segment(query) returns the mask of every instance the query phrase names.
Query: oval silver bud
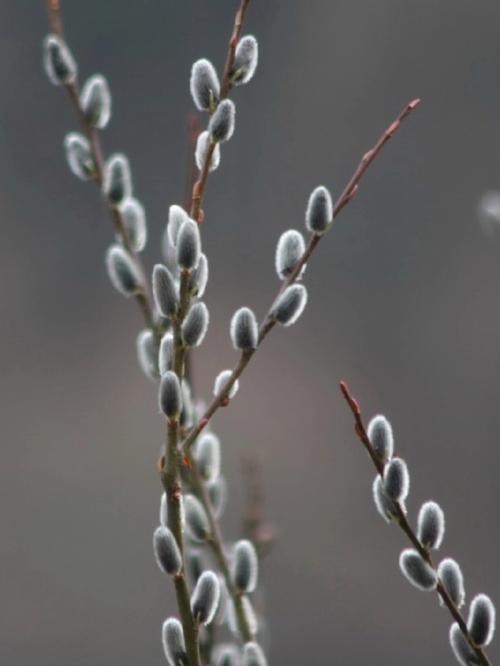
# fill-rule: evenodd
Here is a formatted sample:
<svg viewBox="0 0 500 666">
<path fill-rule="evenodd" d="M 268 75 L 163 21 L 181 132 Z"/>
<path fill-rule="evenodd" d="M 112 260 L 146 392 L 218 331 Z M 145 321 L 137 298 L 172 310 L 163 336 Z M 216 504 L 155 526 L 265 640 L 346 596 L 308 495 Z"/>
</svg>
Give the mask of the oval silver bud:
<svg viewBox="0 0 500 666">
<path fill-rule="evenodd" d="M 207 306 L 202 302 L 197 302 L 192 305 L 187 314 L 182 324 L 182 334 L 185 345 L 191 348 L 201 345 L 205 337 L 209 323 L 209 312 Z"/>
<path fill-rule="evenodd" d="M 256 318 L 252 310 L 247 307 L 242 307 L 236 311 L 232 318 L 230 328 L 230 335 L 234 349 L 244 351 L 255 349 L 258 343 L 258 326 Z"/>
<path fill-rule="evenodd" d="M 243 653 L 242 666 L 267 666 L 267 660 L 263 651 L 261 647 L 255 642 L 249 642 L 244 645 Z"/>
<path fill-rule="evenodd" d="M 180 205 L 174 204 L 169 207 L 167 230 L 168 237 L 172 246 L 175 247 L 177 242 L 177 238 L 180 228 L 185 221 L 189 219 L 187 212 Z"/>
<path fill-rule="evenodd" d="M 124 154 L 113 154 L 107 161 L 104 168 L 103 181 L 102 189 L 104 195 L 112 206 L 118 206 L 126 199 L 132 196 L 132 181 L 130 167 L 128 159 Z"/>
<path fill-rule="evenodd" d="M 158 264 L 153 268 L 152 283 L 152 291 L 155 304 L 160 314 L 165 317 L 170 317 L 176 314 L 178 304 L 178 291 L 176 283 L 170 271 L 164 265 Z"/>
<path fill-rule="evenodd" d="M 150 329 L 145 329 L 139 333 L 137 340 L 137 351 L 139 364 L 145 375 L 152 380 L 156 380 L 159 376 L 158 367 L 158 359 L 154 334 Z"/>
<path fill-rule="evenodd" d="M 147 240 L 147 230 L 145 210 L 140 201 L 133 197 L 124 200 L 120 206 L 120 213 L 130 246 L 134 252 L 141 252 L 145 247 Z"/>
<path fill-rule="evenodd" d="M 461 608 L 465 601 L 465 591 L 463 575 L 459 565 L 453 558 L 445 558 L 440 563 L 437 570 L 438 577 L 442 585 L 457 608 Z M 442 600 L 440 599 L 441 604 L 443 604 Z"/>
<path fill-rule="evenodd" d="M 141 277 L 137 267 L 132 257 L 124 248 L 116 244 L 108 248 L 105 259 L 106 266 L 109 277 L 114 287 L 125 296 L 129 297 L 137 293 L 141 287 Z"/>
<path fill-rule="evenodd" d="M 227 498 L 227 487 L 226 482 L 223 476 L 219 475 L 215 480 L 207 482 L 207 490 L 213 512 L 216 518 L 220 518 L 224 510 Z"/>
<path fill-rule="evenodd" d="M 403 574 L 413 586 L 423 591 L 429 591 L 435 589 L 437 582 L 437 576 L 434 570 L 420 555 L 415 549 L 406 549 L 401 552 L 399 562 L 400 568 Z"/>
<path fill-rule="evenodd" d="M 200 473 L 206 481 L 213 481 L 217 479 L 220 473 L 221 463 L 221 451 L 219 438 L 211 432 L 201 434 L 196 446 L 195 455 Z"/>
<path fill-rule="evenodd" d="M 231 81 L 233 85 L 239 85 L 248 83 L 254 76 L 258 63 L 258 43 L 255 37 L 251 35 L 246 35 L 240 39 L 236 47 L 234 64 L 231 76 Z"/>
<path fill-rule="evenodd" d="M 213 661 L 216 666 L 240 666 L 240 652 L 236 645 L 230 644 L 223 644 L 216 647 L 213 654 Z"/>
<path fill-rule="evenodd" d="M 179 381 L 177 376 L 173 371 L 168 371 L 161 376 L 159 392 L 159 403 L 160 409 L 168 419 L 178 419 L 182 409 L 182 396 Z"/>
<path fill-rule="evenodd" d="M 218 577 L 211 571 L 205 571 L 199 578 L 197 582 L 191 598 L 191 606 L 194 618 L 198 622 L 205 625 L 210 624 L 213 620 L 218 607 L 220 596 L 220 587 Z"/>
<path fill-rule="evenodd" d="M 227 141 L 231 138 L 234 132 L 235 124 L 235 116 L 236 112 L 234 102 L 229 99 L 224 99 L 218 105 L 210 120 L 208 128 L 212 141 L 216 143 Z"/>
<path fill-rule="evenodd" d="M 450 628 L 449 639 L 452 650 L 458 662 L 463 666 L 473 666 L 479 663 L 477 660 L 477 655 L 463 634 L 458 624 L 454 623 Z"/>
<path fill-rule="evenodd" d="M 284 232 L 280 237 L 277 246 L 275 256 L 275 266 L 278 277 L 284 280 L 292 273 L 305 251 L 305 243 L 302 234 L 295 230 L 291 229 Z M 305 265 L 300 272 L 301 277 L 305 269 Z"/>
<path fill-rule="evenodd" d="M 72 83 L 76 80 L 78 70 L 76 62 L 66 43 L 60 36 L 54 34 L 50 34 L 45 37 L 43 44 L 43 59 L 45 71 L 51 83 L 55 85 L 64 85 Z"/>
<path fill-rule="evenodd" d="M 389 421 L 382 415 L 377 415 L 371 419 L 367 429 L 367 434 L 373 449 L 377 454 L 381 461 L 385 463 L 392 458 L 394 451 L 394 441 L 392 427 Z"/>
<path fill-rule="evenodd" d="M 403 501 L 407 498 L 409 491 L 409 486 L 410 482 L 408 469 L 404 460 L 396 457 L 391 459 L 385 466 L 383 476 L 383 482 L 384 490 L 388 497 L 397 502 Z"/>
<path fill-rule="evenodd" d="M 183 631 L 181 623 L 175 618 L 169 618 L 164 623 L 162 629 L 162 638 L 163 646 L 166 658 L 170 666 L 183 666 L 188 664 Z"/>
<path fill-rule="evenodd" d="M 271 314 L 278 322 L 284 326 L 289 326 L 296 322 L 302 313 L 306 305 L 308 296 L 307 291 L 304 285 L 292 284 L 286 288 L 284 292 L 278 297 L 272 308 Z"/>
<path fill-rule="evenodd" d="M 207 516 L 202 504 L 195 496 L 189 494 L 185 496 L 184 502 L 184 506 L 186 529 L 189 537 L 196 542 L 201 542 L 205 541 L 210 532 L 210 528 Z"/>
<path fill-rule="evenodd" d="M 326 232 L 333 222 L 333 206 L 331 196 L 327 188 L 323 186 L 319 186 L 310 195 L 306 211 L 306 226 L 308 230 L 318 235 L 321 235 Z"/>
<path fill-rule="evenodd" d="M 417 530 L 417 535 L 419 540 L 423 546 L 429 549 L 438 549 L 441 545 L 444 537 L 445 527 L 445 520 L 444 513 L 441 508 L 436 502 L 428 501 L 422 505 L 418 515 Z"/>
<path fill-rule="evenodd" d="M 206 255 L 201 251 L 197 268 L 192 272 L 190 277 L 189 288 L 193 296 L 200 298 L 204 295 L 208 280 L 208 261 Z"/>
<path fill-rule="evenodd" d="M 176 540 L 172 532 L 168 527 L 160 526 L 155 531 L 153 537 L 153 547 L 156 560 L 159 567 L 164 573 L 175 576 L 182 570 L 182 557 Z"/>
<path fill-rule="evenodd" d="M 258 557 L 254 546 L 249 540 L 240 540 L 235 546 L 233 556 L 231 572 L 233 583 L 238 590 L 243 593 L 253 593 L 257 585 L 258 573 Z"/>
<path fill-rule="evenodd" d="M 88 122 L 94 127 L 100 129 L 105 128 L 109 121 L 111 116 L 111 94 L 108 83 L 104 76 L 97 74 L 90 77 L 84 85 L 80 97 L 82 110 Z"/>
<path fill-rule="evenodd" d="M 73 132 L 66 135 L 64 142 L 64 149 L 67 163 L 71 172 L 81 180 L 85 181 L 91 179 L 95 174 L 95 166 L 91 151 L 90 145 L 87 139 L 81 133 Z"/>
<path fill-rule="evenodd" d="M 194 63 L 191 70 L 190 83 L 190 90 L 195 106 L 201 111 L 214 111 L 217 105 L 220 94 L 220 85 L 216 71 L 214 67 L 210 61 L 206 59 L 200 59 Z"/>
<path fill-rule="evenodd" d="M 484 594 L 477 594 L 471 602 L 468 617 L 467 626 L 470 636 L 476 645 L 483 647 L 488 645 L 493 638 L 495 630 L 495 623 L 496 617 L 495 608 L 490 598 Z"/>
<path fill-rule="evenodd" d="M 196 269 L 198 265 L 201 251 L 201 241 L 198 223 L 188 218 L 181 226 L 177 238 L 177 262 L 180 268 L 189 271 Z"/>
<path fill-rule="evenodd" d="M 230 379 L 232 375 L 232 370 L 228 369 L 220 372 L 215 379 L 213 391 L 214 395 L 217 396 L 223 391 L 225 386 Z M 227 394 L 227 398 L 230 399 L 234 398 L 239 388 L 239 381 L 236 379 L 229 390 Z"/>
<path fill-rule="evenodd" d="M 198 137 L 195 152 L 195 161 L 197 166 L 200 171 L 204 169 L 205 162 L 209 146 L 213 143 L 210 137 L 210 133 L 207 131 L 203 131 Z M 214 143 L 209 169 L 209 172 L 216 170 L 220 164 L 220 147 L 218 143 Z"/>
<path fill-rule="evenodd" d="M 162 338 L 160 345 L 159 351 L 158 366 L 160 375 L 164 374 L 168 371 L 173 369 L 174 365 L 174 340 L 172 332 L 166 332 Z"/>
</svg>

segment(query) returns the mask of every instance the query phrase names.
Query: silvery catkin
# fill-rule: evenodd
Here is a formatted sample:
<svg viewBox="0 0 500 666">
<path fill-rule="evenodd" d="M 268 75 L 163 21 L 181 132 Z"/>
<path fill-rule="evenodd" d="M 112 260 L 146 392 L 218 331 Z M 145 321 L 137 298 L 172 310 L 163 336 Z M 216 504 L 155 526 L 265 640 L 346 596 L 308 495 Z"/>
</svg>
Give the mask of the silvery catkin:
<svg viewBox="0 0 500 666">
<path fill-rule="evenodd" d="M 307 290 L 303 285 L 293 284 L 286 288 L 284 292 L 279 296 L 272 308 L 272 316 L 281 324 L 286 327 L 295 323 L 302 313 L 307 302 Z"/>
<path fill-rule="evenodd" d="M 190 85 L 191 94 L 196 107 L 201 111 L 205 110 L 210 111 L 214 110 L 218 102 L 220 91 L 220 85 L 216 71 L 214 67 L 210 61 L 206 59 L 200 59 L 194 63 L 191 70 Z"/>
<path fill-rule="evenodd" d="M 233 136 L 235 125 L 235 106 L 231 99 L 223 99 L 217 107 L 210 120 L 208 128 L 212 141 L 216 143 L 229 140 Z"/>
<path fill-rule="evenodd" d="M 247 307 L 242 307 L 235 312 L 231 321 L 230 330 L 230 336 L 235 349 L 243 351 L 252 350 L 256 348 L 258 343 L 258 327 L 257 320 L 252 310 Z"/>
<path fill-rule="evenodd" d="M 382 415 L 378 415 L 370 420 L 367 430 L 367 434 L 373 449 L 377 454 L 381 461 L 385 463 L 392 458 L 394 450 L 394 441 L 392 427 L 388 420 Z"/>
<path fill-rule="evenodd" d="M 197 302 L 191 306 L 182 324 L 182 334 L 185 345 L 190 348 L 200 346 L 204 339 L 209 325 L 209 311 L 204 302 Z"/>
<path fill-rule="evenodd" d="M 444 558 L 439 564 L 437 570 L 438 578 L 451 599 L 457 608 L 459 608 L 465 603 L 465 591 L 463 575 L 459 565 L 453 558 Z"/>
<path fill-rule="evenodd" d="M 305 250 L 305 242 L 301 233 L 293 229 L 284 232 L 280 237 L 276 248 L 275 259 L 275 265 L 276 271 L 279 277 L 284 280 L 293 272 Z M 301 272 L 303 273 L 304 268 Z"/>
<path fill-rule="evenodd" d="M 189 537 L 196 542 L 201 542 L 205 541 L 210 531 L 209 522 L 205 511 L 200 501 L 193 494 L 187 494 L 184 499 L 184 509 L 186 529 Z"/>
<path fill-rule="evenodd" d="M 199 472 L 206 481 L 213 481 L 217 479 L 220 473 L 221 463 L 221 457 L 220 440 L 215 434 L 208 432 L 201 435 L 196 445 L 195 456 L 198 466 Z"/>
<path fill-rule="evenodd" d="M 107 161 L 104 168 L 103 181 L 102 189 L 104 195 L 112 206 L 118 206 L 126 199 L 132 196 L 132 180 L 129 162 L 127 157 L 122 154 L 113 154 Z"/>
<path fill-rule="evenodd" d="M 444 513 L 441 508 L 436 502 L 428 501 L 422 505 L 418 515 L 417 530 L 417 536 L 422 545 L 429 549 L 438 549 L 442 542 L 444 536 L 445 526 L 445 520 Z"/>
<path fill-rule="evenodd" d="M 145 210 L 140 201 L 133 197 L 124 200 L 119 208 L 128 242 L 134 252 L 141 252 L 145 247 L 147 239 L 147 230 Z"/>
<path fill-rule="evenodd" d="M 94 127 L 98 129 L 104 129 L 110 120 L 111 112 L 111 94 L 107 80 L 101 74 L 97 74 L 90 77 L 83 86 L 80 97 L 82 110 L 88 122 Z"/>
<path fill-rule="evenodd" d="M 175 315 L 178 307 L 178 291 L 176 283 L 171 273 L 167 267 L 160 264 L 156 264 L 153 270 L 152 279 L 152 292 L 156 307 L 162 316 L 169 317 Z"/>
<path fill-rule="evenodd" d="M 151 379 L 156 379 L 158 376 L 158 358 L 154 336 L 153 332 L 149 329 L 145 329 L 139 333 L 137 340 L 137 351 L 139 364 L 145 375 Z"/>
<path fill-rule="evenodd" d="M 182 557 L 176 540 L 173 534 L 168 527 L 160 526 L 155 531 L 153 537 L 153 547 L 156 560 L 158 565 L 161 570 L 170 575 L 176 575 L 182 570 Z"/>
<path fill-rule="evenodd" d="M 211 623 L 217 610 L 220 596 L 220 589 L 218 577 L 211 571 L 205 571 L 199 578 L 197 582 L 191 598 L 191 606 L 194 618 L 200 623 L 206 625 Z"/>
<path fill-rule="evenodd" d="M 495 629 L 495 608 L 490 598 L 484 594 L 477 594 L 471 602 L 467 622 L 467 626 L 470 636 L 476 645 L 481 646 L 487 646 L 491 641 L 493 637 Z"/>
<path fill-rule="evenodd" d="M 161 376 L 159 392 L 159 401 L 160 409 L 168 419 L 173 420 L 179 418 L 182 407 L 182 398 L 180 384 L 177 376 L 173 371 L 168 371 Z"/>
<path fill-rule="evenodd" d="M 248 83 L 254 76 L 258 63 L 258 43 L 255 37 L 251 35 L 246 35 L 240 39 L 236 47 L 234 64 L 231 77 L 231 80 L 234 85 L 240 85 Z"/>
<path fill-rule="evenodd" d="M 162 629 L 162 639 L 165 655 L 170 666 L 183 666 L 188 663 L 182 626 L 180 622 L 175 618 L 169 618 L 164 623 Z"/>
<path fill-rule="evenodd" d="M 400 458 L 393 458 L 385 465 L 383 476 L 383 485 L 385 493 L 392 499 L 397 502 L 405 500 L 408 495 L 409 489 L 409 473 L 406 463 Z"/>
<path fill-rule="evenodd" d="M 214 384 L 213 392 L 216 396 L 220 394 L 231 377 L 232 375 L 232 370 L 227 369 L 220 372 L 215 379 Z M 230 399 L 234 398 L 239 388 L 239 381 L 236 379 L 229 390 L 227 394 L 227 398 Z"/>
<path fill-rule="evenodd" d="M 64 149 L 67 163 L 71 172 L 81 180 L 85 181 L 91 179 L 95 174 L 95 166 L 91 151 L 90 145 L 86 137 L 77 132 L 72 132 L 67 134 L 64 140 Z"/>
<path fill-rule="evenodd" d="M 306 226 L 308 230 L 318 235 L 325 233 L 331 225 L 333 220 L 333 206 L 331 196 L 327 188 L 323 186 L 319 186 L 310 195 L 306 211 Z"/>
<path fill-rule="evenodd" d="M 119 245 L 115 244 L 110 247 L 106 253 L 105 262 L 109 277 L 114 287 L 125 296 L 129 297 L 137 293 L 141 287 L 141 277 L 133 259 L 127 251 Z"/>
<path fill-rule="evenodd" d="M 231 571 L 233 583 L 240 593 L 250 593 L 254 591 L 257 585 L 258 573 L 258 558 L 253 544 L 247 540 L 240 540 L 235 546 L 233 555 L 232 566 L 232 571 Z"/>
<path fill-rule="evenodd" d="M 55 85 L 64 85 L 72 83 L 76 80 L 78 70 L 76 62 L 65 41 L 57 35 L 53 34 L 48 34 L 44 40 L 43 45 L 44 58 L 43 59 L 45 71 L 51 83 Z"/>
<path fill-rule="evenodd" d="M 428 591 L 432 590 L 436 587 L 437 579 L 436 573 L 428 563 L 424 561 L 420 554 L 415 549 L 406 549 L 401 552 L 399 562 L 401 571 L 410 583 L 417 588 L 424 591 Z"/>
<path fill-rule="evenodd" d="M 249 642 L 244 645 L 243 653 L 242 666 L 267 666 L 267 660 L 263 651 L 261 647 L 255 642 Z"/>
<path fill-rule="evenodd" d="M 177 236 L 176 250 L 177 262 L 181 269 L 190 271 L 197 268 L 201 251 L 201 242 L 199 228 L 198 224 L 190 219 L 188 219 L 182 223 Z"/>
</svg>

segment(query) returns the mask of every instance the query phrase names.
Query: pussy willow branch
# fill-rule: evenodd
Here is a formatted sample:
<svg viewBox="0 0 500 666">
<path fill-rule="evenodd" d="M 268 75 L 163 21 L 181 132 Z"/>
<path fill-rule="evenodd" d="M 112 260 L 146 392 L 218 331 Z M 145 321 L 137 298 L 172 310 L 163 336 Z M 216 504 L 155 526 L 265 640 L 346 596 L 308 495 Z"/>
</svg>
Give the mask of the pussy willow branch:
<svg viewBox="0 0 500 666">
<path fill-rule="evenodd" d="M 199 421 L 191 430 L 182 444 L 186 454 L 200 433 L 220 407 L 227 405 L 229 391 L 241 375 L 264 339 L 274 327 L 276 323 L 272 316 L 272 306 L 259 329 L 258 344 L 255 349 L 243 351 L 229 378 L 224 386 L 212 401 Z M 337 217 L 355 196 L 358 190 L 361 179 L 369 167 L 379 154 L 388 141 L 392 138 L 399 128 L 403 120 L 409 116 L 421 102 L 418 98 L 407 104 L 395 120 L 386 129 L 373 147 L 365 153 L 333 208 L 333 218 Z M 290 276 L 283 283 L 278 295 L 296 280 L 312 254 L 323 236 L 313 233 L 305 250 Z"/>
<path fill-rule="evenodd" d="M 346 383 L 341 381 L 340 389 L 353 415 L 355 423 L 354 430 L 370 457 L 378 473 L 382 478 L 384 467 L 372 446 L 365 429 L 359 404 L 351 394 Z M 486 666 L 492 665 L 482 648 L 475 645 L 469 634 L 466 623 L 460 611 L 453 602 L 443 585 L 438 580 L 436 591 L 460 628 L 464 636 L 475 653 L 481 665 Z M 435 572 L 436 569 L 429 552 L 420 542 L 410 524 L 404 511 L 399 502 L 394 502 L 397 518 L 396 522 L 400 527 L 419 554 Z"/>
<path fill-rule="evenodd" d="M 233 603 L 237 625 L 241 637 L 244 642 L 252 640 L 252 636 L 241 597 L 232 582 L 228 561 L 224 552 L 221 530 L 199 472 L 195 461 L 188 456 L 188 461 L 191 468 L 191 483 L 193 492 L 200 500 L 207 514 L 210 527 L 209 545 L 220 568 Z M 178 315 L 173 319 L 175 372 L 181 382 L 185 374 L 187 350 L 183 343 L 181 329 L 183 320 L 188 312 L 191 301 L 191 295 L 189 291 L 189 273 L 185 271 L 181 273 L 180 286 L 180 305 Z M 231 89 L 230 75 L 234 64 L 235 49 L 240 36 L 245 16 L 250 0 L 242 0 L 235 17 L 232 33 L 229 42 L 221 90 L 221 98 L 227 97 Z M 191 203 L 190 216 L 200 223 L 204 217 L 201 206 L 206 189 L 210 172 L 209 167 L 212 157 L 215 144 L 209 144 L 199 179 L 194 185 Z M 171 459 L 176 467 L 176 480 L 179 476 L 179 455 L 172 456 L 173 448 L 169 459 L 167 455 L 167 470 Z M 172 492 L 174 485 L 171 479 L 172 487 L 167 492 Z M 178 430 L 175 434 L 177 448 Z"/>
<path fill-rule="evenodd" d="M 161 330 L 154 317 L 154 312 L 145 278 L 145 272 L 140 257 L 131 246 L 127 231 L 120 211 L 115 207 L 108 205 L 115 231 L 122 241 L 124 246 L 133 258 L 142 276 L 141 289 L 135 296 L 143 316 L 147 328 L 153 331 L 158 343 L 161 335 Z M 81 127 L 89 142 L 95 169 L 95 175 L 94 180 L 99 188 L 102 187 L 104 168 L 104 157 L 97 130 L 88 122 L 81 106 L 78 82 L 76 80 L 64 85 L 77 114 Z M 47 0 L 47 6 L 49 22 L 53 32 L 63 38 L 64 34 L 60 0 Z"/>
<path fill-rule="evenodd" d="M 220 98 L 223 99 L 228 96 L 232 86 L 231 79 L 231 73 L 233 69 L 235 58 L 236 47 L 240 37 L 245 17 L 250 1 L 251 0 L 241 0 L 240 6 L 236 14 L 232 33 L 229 42 L 221 88 Z M 199 177 L 193 188 L 190 215 L 193 219 L 199 222 L 203 221 L 202 203 L 206 188 L 209 174 L 211 161 L 216 144 L 210 141 L 207 151 L 204 164 Z"/>
</svg>

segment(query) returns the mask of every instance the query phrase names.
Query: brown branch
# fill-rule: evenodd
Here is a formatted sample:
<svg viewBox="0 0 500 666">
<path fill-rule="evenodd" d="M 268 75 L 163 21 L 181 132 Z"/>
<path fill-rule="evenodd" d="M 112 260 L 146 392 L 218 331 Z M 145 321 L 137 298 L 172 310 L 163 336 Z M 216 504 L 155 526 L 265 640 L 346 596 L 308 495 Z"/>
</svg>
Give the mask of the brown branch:
<svg viewBox="0 0 500 666">
<path fill-rule="evenodd" d="M 360 406 L 350 392 L 346 382 L 341 382 L 340 387 L 342 394 L 352 413 L 355 421 L 354 430 L 373 462 L 378 474 L 382 477 L 384 468 L 383 464 L 373 448 L 367 434 L 363 421 Z M 437 581 L 436 591 L 458 625 L 470 646 L 483 666 L 492 666 L 483 649 L 476 645 L 470 637 L 464 618 L 439 580 Z M 424 561 L 436 572 L 436 568 L 428 550 L 421 544 L 409 522 L 405 512 L 399 502 L 394 502 L 396 513 L 396 522 Z"/>
<path fill-rule="evenodd" d="M 277 323 L 272 316 L 272 306 L 259 329 L 258 345 L 256 349 L 243 351 L 228 380 L 220 392 L 216 395 L 198 423 L 190 430 L 183 443 L 183 448 L 186 453 L 200 433 L 220 407 L 228 405 L 228 395 L 233 385 L 239 378 L 264 339 Z M 415 99 L 406 105 L 402 111 L 383 133 L 376 143 L 362 158 L 333 208 L 333 216 L 337 217 L 353 198 L 354 194 L 358 191 L 360 181 L 369 167 L 380 153 L 386 144 L 399 128 L 403 120 L 411 114 L 420 103 L 420 99 Z M 323 236 L 313 233 L 303 254 L 289 277 L 284 281 L 278 295 L 291 284 L 295 282 Z"/>
<path fill-rule="evenodd" d="M 160 325 L 155 322 L 154 311 L 150 295 L 145 271 L 139 256 L 131 246 L 127 231 L 120 211 L 115 207 L 108 205 L 109 210 L 114 227 L 124 246 L 133 259 L 142 278 L 141 283 L 141 289 L 135 297 L 141 311 L 147 328 L 152 329 L 158 344 L 162 333 Z M 89 123 L 81 106 L 78 82 L 76 80 L 64 85 L 69 97 L 78 117 L 82 130 L 89 142 L 95 170 L 94 180 L 100 191 L 102 187 L 105 162 L 98 133 L 94 127 Z M 64 39 L 64 33 L 60 0 L 47 0 L 47 8 L 49 23 L 52 31 Z"/>
</svg>

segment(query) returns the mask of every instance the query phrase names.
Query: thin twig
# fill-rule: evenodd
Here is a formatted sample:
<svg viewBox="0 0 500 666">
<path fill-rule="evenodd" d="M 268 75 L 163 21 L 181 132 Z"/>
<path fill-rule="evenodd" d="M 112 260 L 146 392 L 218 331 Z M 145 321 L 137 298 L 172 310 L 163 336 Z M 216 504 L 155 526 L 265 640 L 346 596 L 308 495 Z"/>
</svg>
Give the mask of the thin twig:
<svg viewBox="0 0 500 666">
<path fill-rule="evenodd" d="M 108 205 L 109 212 L 116 232 L 128 252 L 132 256 L 141 276 L 141 289 L 135 296 L 143 316 L 146 327 L 153 331 L 158 344 L 162 333 L 159 323 L 155 322 L 154 311 L 149 292 L 145 271 L 139 256 L 132 248 L 121 212 L 118 208 Z M 77 114 L 82 129 L 89 142 L 95 170 L 94 180 L 100 191 L 102 187 L 105 162 L 98 133 L 94 127 L 89 123 L 81 106 L 78 82 L 76 80 L 64 85 Z M 47 0 L 47 8 L 50 27 L 53 32 L 64 39 L 64 33 L 60 0 Z"/>
<path fill-rule="evenodd" d="M 198 436 L 219 408 L 228 404 L 228 395 L 233 385 L 239 378 L 264 339 L 274 327 L 276 322 L 272 315 L 272 306 L 259 329 L 258 344 L 256 349 L 243 351 L 226 383 L 212 401 L 199 421 L 190 431 L 182 444 L 184 452 L 187 453 Z M 391 123 L 381 136 L 372 149 L 365 153 L 333 208 L 333 216 L 337 217 L 353 198 L 358 190 L 360 181 L 369 167 L 380 153 L 386 144 L 399 128 L 403 120 L 411 114 L 420 103 L 420 99 L 415 99 L 406 105 L 394 122 Z M 291 274 L 284 282 L 279 292 L 280 293 L 295 281 L 301 273 L 304 266 L 312 255 L 322 236 L 313 233 L 304 252 Z"/>
<path fill-rule="evenodd" d="M 342 394 L 348 405 L 353 415 L 355 423 L 354 428 L 357 435 L 370 457 L 378 473 L 382 478 L 384 466 L 373 448 L 364 425 L 359 404 L 350 392 L 348 386 L 345 382 L 341 382 L 340 387 Z M 470 637 L 465 620 L 440 581 L 438 580 L 436 591 L 460 628 L 464 636 L 475 653 L 480 663 L 484 666 L 491 666 L 490 662 L 483 649 L 476 645 Z M 394 502 L 396 513 L 396 522 L 425 562 L 436 572 L 436 569 L 429 552 L 420 542 L 409 522 L 405 512 L 399 502 Z"/>
</svg>

